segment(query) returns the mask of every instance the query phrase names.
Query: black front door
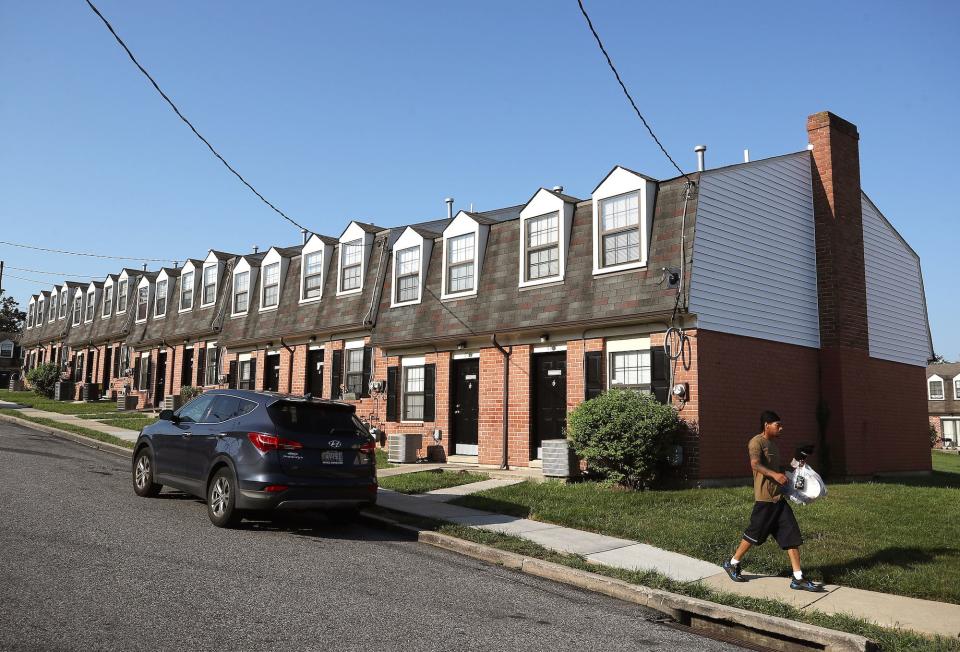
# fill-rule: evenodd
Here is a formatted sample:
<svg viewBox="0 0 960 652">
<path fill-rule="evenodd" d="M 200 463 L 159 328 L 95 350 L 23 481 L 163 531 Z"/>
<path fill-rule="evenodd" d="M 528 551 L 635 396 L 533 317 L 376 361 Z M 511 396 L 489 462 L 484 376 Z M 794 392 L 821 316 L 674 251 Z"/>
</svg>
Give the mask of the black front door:
<svg viewBox="0 0 960 652">
<path fill-rule="evenodd" d="M 157 406 L 161 405 L 165 397 L 165 378 L 166 362 L 167 354 L 165 350 L 158 353 L 155 375 L 155 385 L 154 404 Z"/>
<path fill-rule="evenodd" d="M 193 363 L 194 357 L 194 348 L 183 350 L 183 355 L 181 363 L 181 385 L 184 386 L 193 385 L 194 383 Z"/>
<path fill-rule="evenodd" d="M 452 391 L 451 436 L 453 444 L 453 453 L 460 455 L 477 455 L 479 402 L 479 359 L 466 359 L 453 361 L 450 381 Z"/>
<path fill-rule="evenodd" d="M 105 349 L 104 360 L 102 368 L 102 394 L 106 395 L 110 385 L 112 365 L 112 361 L 113 347 L 106 347 Z"/>
<path fill-rule="evenodd" d="M 280 367 L 280 354 L 266 354 L 265 360 L 264 390 L 267 391 L 277 392 L 279 389 Z"/>
<path fill-rule="evenodd" d="M 324 349 L 320 348 L 318 349 L 312 349 L 308 351 L 305 385 L 305 392 L 319 398 L 323 396 L 323 377 Z"/>
<path fill-rule="evenodd" d="M 543 440 L 564 438 L 566 423 L 566 352 L 535 354 L 532 360 L 532 376 L 531 457 L 541 458 L 540 450 Z"/>
<path fill-rule="evenodd" d="M 93 379 L 95 363 L 95 351 L 88 351 L 85 357 L 86 359 L 86 372 L 84 377 L 84 381 L 88 384 L 92 384 L 94 381 Z"/>
</svg>

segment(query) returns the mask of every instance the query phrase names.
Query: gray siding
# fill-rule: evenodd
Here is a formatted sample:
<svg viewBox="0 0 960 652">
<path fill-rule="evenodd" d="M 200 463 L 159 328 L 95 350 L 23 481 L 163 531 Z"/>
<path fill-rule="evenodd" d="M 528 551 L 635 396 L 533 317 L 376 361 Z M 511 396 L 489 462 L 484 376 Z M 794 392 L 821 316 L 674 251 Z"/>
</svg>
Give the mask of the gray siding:
<svg viewBox="0 0 960 652">
<path fill-rule="evenodd" d="M 872 357 L 925 367 L 931 354 L 931 347 L 919 258 L 902 239 L 867 196 L 863 195 L 862 207 L 869 338 L 869 351 Z"/>
<path fill-rule="evenodd" d="M 819 325 L 814 220 L 809 152 L 798 153 L 702 173 L 699 192 L 690 295 L 690 311 L 697 315 L 698 328 L 811 347 L 819 347 Z"/>
</svg>

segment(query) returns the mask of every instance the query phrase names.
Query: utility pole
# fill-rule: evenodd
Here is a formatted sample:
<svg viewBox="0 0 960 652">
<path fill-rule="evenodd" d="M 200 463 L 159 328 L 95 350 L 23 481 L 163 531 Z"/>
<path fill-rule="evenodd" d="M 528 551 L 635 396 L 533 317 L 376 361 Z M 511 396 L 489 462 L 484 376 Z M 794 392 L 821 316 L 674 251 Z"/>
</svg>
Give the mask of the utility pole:
<svg viewBox="0 0 960 652">
<path fill-rule="evenodd" d="M 2 282 L 3 275 L 4 261 L 0 259 L 0 294 L 2 294 L 3 287 Z"/>
</svg>

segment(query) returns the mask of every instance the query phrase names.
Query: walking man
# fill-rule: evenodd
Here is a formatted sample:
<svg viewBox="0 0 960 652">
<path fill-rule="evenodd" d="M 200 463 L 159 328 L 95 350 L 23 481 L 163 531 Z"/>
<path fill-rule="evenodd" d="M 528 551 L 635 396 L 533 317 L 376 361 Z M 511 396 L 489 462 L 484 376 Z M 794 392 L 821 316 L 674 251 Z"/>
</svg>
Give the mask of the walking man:
<svg viewBox="0 0 960 652">
<path fill-rule="evenodd" d="M 750 462 L 753 474 L 755 502 L 749 524 L 732 559 L 723 563 L 724 569 L 732 580 L 738 582 L 748 581 L 742 576 L 741 564 L 744 554 L 754 545 L 763 544 L 769 536 L 773 536 L 782 549 L 787 552 L 793 571 L 790 588 L 798 590 L 821 591 L 821 586 L 803 577 L 800 561 L 799 547 L 803 542 L 799 526 L 789 505 L 782 495 L 781 488 L 789 479 L 782 473 L 779 452 L 775 439 L 783 432 L 780 417 L 772 411 L 764 411 L 761 415 L 761 432 L 750 440 L 748 447 Z"/>
</svg>

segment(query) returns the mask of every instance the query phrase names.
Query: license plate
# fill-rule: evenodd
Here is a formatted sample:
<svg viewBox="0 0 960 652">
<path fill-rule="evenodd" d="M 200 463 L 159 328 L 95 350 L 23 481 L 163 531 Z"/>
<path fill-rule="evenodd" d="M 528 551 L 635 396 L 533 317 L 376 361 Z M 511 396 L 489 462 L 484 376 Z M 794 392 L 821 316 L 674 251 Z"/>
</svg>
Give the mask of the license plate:
<svg viewBox="0 0 960 652">
<path fill-rule="evenodd" d="M 321 462 L 324 464 L 343 464 L 343 451 L 323 451 L 321 454 Z"/>
</svg>

